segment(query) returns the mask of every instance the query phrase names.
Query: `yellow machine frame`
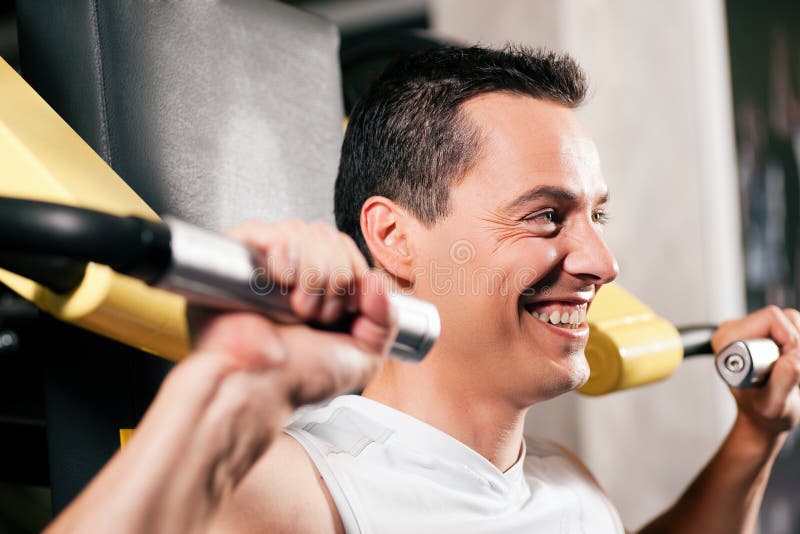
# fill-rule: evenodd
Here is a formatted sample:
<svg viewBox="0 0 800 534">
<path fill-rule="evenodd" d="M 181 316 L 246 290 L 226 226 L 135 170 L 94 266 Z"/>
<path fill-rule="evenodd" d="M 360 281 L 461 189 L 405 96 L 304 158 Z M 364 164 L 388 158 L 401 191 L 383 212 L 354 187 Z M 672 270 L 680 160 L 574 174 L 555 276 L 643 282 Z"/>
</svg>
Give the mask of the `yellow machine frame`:
<svg viewBox="0 0 800 534">
<path fill-rule="evenodd" d="M 158 216 L 147 205 L 47 104 L 8 64 L 0 59 L 0 158 L 3 167 L 0 173 L 0 195 L 4 196 L 56 202 L 103 211 L 119 215 L 134 215 L 158 220 Z M 140 281 L 117 273 L 105 266 L 89 263 L 84 279 L 78 288 L 65 295 L 56 294 L 34 282 L 0 268 L 0 282 L 56 317 L 111 338 L 176 361 L 189 352 L 190 345 L 185 313 L 185 298 L 152 288 Z"/>
</svg>

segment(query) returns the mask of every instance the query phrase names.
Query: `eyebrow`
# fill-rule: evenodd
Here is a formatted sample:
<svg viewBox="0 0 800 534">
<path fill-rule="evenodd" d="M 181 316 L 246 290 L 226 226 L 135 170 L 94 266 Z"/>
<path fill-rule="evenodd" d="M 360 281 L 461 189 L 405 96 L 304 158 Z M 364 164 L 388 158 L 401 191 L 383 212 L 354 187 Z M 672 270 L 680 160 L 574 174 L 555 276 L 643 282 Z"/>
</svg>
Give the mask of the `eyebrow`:
<svg viewBox="0 0 800 534">
<path fill-rule="evenodd" d="M 527 191 L 510 202 L 505 207 L 505 211 L 513 211 L 530 202 L 544 198 L 549 200 L 572 203 L 577 203 L 579 198 L 573 191 L 557 186 L 537 186 Z M 599 205 L 607 203 L 610 196 L 608 190 L 599 196 L 596 203 Z"/>
</svg>

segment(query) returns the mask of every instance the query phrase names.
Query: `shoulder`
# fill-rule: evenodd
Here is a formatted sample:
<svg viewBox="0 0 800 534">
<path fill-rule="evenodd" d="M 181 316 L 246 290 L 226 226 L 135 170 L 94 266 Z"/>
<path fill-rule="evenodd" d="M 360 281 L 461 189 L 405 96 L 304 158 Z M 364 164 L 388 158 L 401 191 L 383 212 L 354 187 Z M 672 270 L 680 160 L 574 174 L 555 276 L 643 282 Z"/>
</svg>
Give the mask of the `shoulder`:
<svg viewBox="0 0 800 534">
<path fill-rule="evenodd" d="M 328 454 L 335 452 L 345 452 L 355 456 L 361 452 L 367 444 L 374 442 L 382 442 L 395 431 L 388 427 L 372 409 L 374 402 L 360 397 L 347 395 L 338 397 L 328 404 L 303 408 L 297 411 L 285 426 L 283 430 L 305 445 L 307 450 L 318 450 Z"/>
<path fill-rule="evenodd" d="M 620 531 L 628 532 L 624 528 L 620 517 L 615 507 L 605 491 L 591 471 L 575 453 L 565 446 L 552 440 L 533 438 L 526 436 L 525 438 L 527 451 L 536 455 L 558 455 L 564 458 L 576 472 L 591 484 L 607 507 L 614 519 L 618 524 Z"/>
<path fill-rule="evenodd" d="M 565 446 L 552 440 L 529 437 L 525 436 L 527 453 L 533 453 L 539 455 L 557 455 L 561 456 L 578 472 L 592 483 L 605 496 L 605 492 L 593 474 L 577 455 Z"/>
<path fill-rule="evenodd" d="M 340 533 L 344 532 L 341 520 L 332 499 L 320 474 L 304 449 L 296 440 L 282 433 L 236 488 L 228 502 L 215 519 L 211 532 L 299 532 Z"/>
</svg>

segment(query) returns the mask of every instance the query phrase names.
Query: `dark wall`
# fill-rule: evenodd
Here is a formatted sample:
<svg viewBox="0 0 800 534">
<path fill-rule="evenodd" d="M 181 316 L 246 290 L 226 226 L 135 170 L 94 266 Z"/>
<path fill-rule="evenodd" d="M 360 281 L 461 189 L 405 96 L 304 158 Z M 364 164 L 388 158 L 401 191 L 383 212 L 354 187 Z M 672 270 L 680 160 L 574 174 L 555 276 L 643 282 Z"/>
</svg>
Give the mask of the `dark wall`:
<svg viewBox="0 0 800 534">
<path fill-rule="evenodd" d="M 748 307 L 753 310 L 768 304 L 796 307 L 800 306 L 800 238 L 798 230 L 800 223 L 800 2 L 783 0 L 756 2 L 752 0 L 727 0 L 729 37 L 739 169 Z M 760 517 L 761 534 L 800 533 L 800 492 L 796 483 L 800 478 L 800 434 L 795 431 L 783 449 L 773 470 Z"/>
</svg>

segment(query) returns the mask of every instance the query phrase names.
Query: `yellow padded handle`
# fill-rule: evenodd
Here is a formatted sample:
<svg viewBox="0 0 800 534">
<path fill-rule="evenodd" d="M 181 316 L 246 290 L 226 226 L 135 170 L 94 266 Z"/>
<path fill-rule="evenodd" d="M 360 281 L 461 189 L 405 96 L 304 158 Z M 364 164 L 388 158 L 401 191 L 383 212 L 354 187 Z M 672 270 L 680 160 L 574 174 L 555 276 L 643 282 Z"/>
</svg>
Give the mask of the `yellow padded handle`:
<svg viewBox="0 0 800 534">
<path fill-rule="evenodd" d="M 590 377 L 587 382 L 579 391 L 588 395 L 599 395 L 639 386 L 667 378 L 674 372 L 683 360 L 683 346 L 677 329 L 669 322 L 659 317 L 651 310 L 616 284 L 609 284 L 601 288 L 591 305 L 587 319 L 591 331 L 585 352 L 590 368 Z"/>
<path fill-rule="evenodd" d="M 0 192 L 1 196 L 47 201 L 88 208 L 119 215 L 133 215 L 158 220 L 158 216 L 46 103 L 9 65 L 0 58 Z M 104 266 L 90 263 L 81 285 L 69 294 L 59 295 L 30 280 L 0 268 L 0 282 L 56 317 L 124 343 L 173 360 L 178 360 L 190 351 L 189 333 L 185 314 L 186 300 L 174 294 L 152 288 L 140 281 L 119 274 Z"/>
</svg>

